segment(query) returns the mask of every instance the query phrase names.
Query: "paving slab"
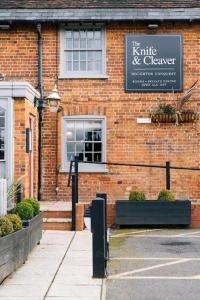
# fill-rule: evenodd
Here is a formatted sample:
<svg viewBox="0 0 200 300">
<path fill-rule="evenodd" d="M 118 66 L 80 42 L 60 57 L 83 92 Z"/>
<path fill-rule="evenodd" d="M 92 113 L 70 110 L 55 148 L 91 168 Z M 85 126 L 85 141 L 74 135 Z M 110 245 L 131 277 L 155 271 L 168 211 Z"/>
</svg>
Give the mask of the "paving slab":
<svg viewBox="0 0 200 300">
<path fill-rule="evenodd" d="M 36 247 L 30 255 L 27 262 L 14 273 L 5 280 L 0 286 L 0 300 L 75 300 L 79 299 L 86 300 L 100 300 L 102 292 L 102 280 L 92 278 L 92 236 L 89 231 L 77 232 L 44 231 L 40 246 Z"/>
</svg>

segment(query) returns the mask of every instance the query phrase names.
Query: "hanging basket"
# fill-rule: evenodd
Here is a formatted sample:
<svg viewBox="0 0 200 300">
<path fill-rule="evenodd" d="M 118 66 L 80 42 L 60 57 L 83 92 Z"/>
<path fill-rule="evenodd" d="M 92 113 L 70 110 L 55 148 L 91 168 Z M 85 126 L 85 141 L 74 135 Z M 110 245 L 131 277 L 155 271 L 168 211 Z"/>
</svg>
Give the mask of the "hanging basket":
<svg viewBox="0 0 200 300">
<path fill-rule="evenodd" d="M 190 112 L 181 112 L 183 113 L 169 114 L 160 113 L 156 114 L 151 114 L 151 119 L 152 123 L 174 123 L 177 125 L 181 123 L 193 123 L 200 119 L 200 113 Z"/>
</svg>

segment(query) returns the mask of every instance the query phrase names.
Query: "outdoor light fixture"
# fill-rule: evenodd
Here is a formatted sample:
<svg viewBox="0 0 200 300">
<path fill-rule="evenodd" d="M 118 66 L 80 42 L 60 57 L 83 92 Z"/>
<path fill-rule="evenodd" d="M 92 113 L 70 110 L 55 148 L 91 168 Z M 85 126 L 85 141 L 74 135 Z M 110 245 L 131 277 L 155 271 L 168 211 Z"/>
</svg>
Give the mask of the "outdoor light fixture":
<svg viewBox="0 0 200 300">
<path fill-rule="evenodd" d="M 154 30 L 158 28 L 160 26 L 157 24 L 153 24 L 151 23 L 147 25 L 148 29 Z"/>
<path fill-rule="evenodd" d="M 58 109 L 60 105 L 60 102 L 61 98 L 58 93 L 57 82 L 55 82 L 53 91 L 52 92 L 49 96 L 46 97 L 46 99 L 50 107 L 51 112 L 57 112 Z"/>
<path fill-rule="evenodd" d="M 35 98 L 34 105 L 38 107 L 39 108 L 44 109 L 48 104 L 51 112 L 57 112 L 60 105 L 60 102 L 61 98 L 58 93 L 57 84 L 57 80 L 54 85 L 54 87 L 52 93 L 43 99 L 41 99 Z"/>
</svg>

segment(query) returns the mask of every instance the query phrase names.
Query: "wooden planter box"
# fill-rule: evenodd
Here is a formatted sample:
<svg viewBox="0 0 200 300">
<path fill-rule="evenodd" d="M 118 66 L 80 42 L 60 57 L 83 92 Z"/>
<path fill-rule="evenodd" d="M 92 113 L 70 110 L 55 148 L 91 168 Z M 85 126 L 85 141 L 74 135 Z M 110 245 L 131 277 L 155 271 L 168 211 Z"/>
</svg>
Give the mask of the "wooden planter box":
<svg viewBox="0 0 200 300">
<path fill-rule="evenodd" d="M 42 230 L 43 220 L 43 216 L 42 211 L 41 213 L 30 220 L 23 221 L 23 227 L 24 227 L 28 228 L 29 236 L 29 252 L 31 252 L 35 246 L 39 244 L 42 237 Z"/>
<path fill-rule="evenodd" d="M 170 201 L 164 201 L 152 200 L 138 201 L 120 200 L 116 200 L 116 224 L 119 225 L 178 225 L 182 225 L 186 226 L 190 225 L 191 221 L 191 202 L 187 200 L 181 201 L 182 200 Z"/>
<path fill-rule="evenodd" d="M 152 122 L 155 123 L 176 123 L 176 115 L 174 114 L 152 114 L 151 117 Z M 191 123 L 196 121 L 199 120 L 200 116 L 200 114 L 199 113 L 189 112 L 184 112 L 179 115 L 178 116 L 178 123 Z"/>
<path fill-rule="evenodd" d="M 23 229 L 9 235 L 0 238 L 0 283 L 9 275 L 24 263 L 27 259 L 29 251 L 29 240 L 28 227 Z"/>
<path fill-rule="evenodd" d="M 6 236 L 0 238 L 0 283 L 9 275 L 24 263 L 27 259 L 28 255 L 37 244 L 39 243 L 42 236 L 42 213 L 32 219 L 27 221 L 23 221 L 23 229 Z"/>
</svg>

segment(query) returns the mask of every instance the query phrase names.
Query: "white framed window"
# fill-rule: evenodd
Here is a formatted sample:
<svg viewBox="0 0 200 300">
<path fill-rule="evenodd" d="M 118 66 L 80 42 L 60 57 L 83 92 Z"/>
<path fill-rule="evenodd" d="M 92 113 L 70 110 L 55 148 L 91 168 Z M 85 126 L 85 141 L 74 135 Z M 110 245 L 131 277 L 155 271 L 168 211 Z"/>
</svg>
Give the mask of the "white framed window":
<svg viewBox="0 0 200 300">
<path fill-rule="evenodd" d="M 4 109 L 0 107 L 0 161 L 5 161 L 5 134 L 6 126 L 5 128 L 6 124 L 6 114 Z"/>
<path fill-rule="evenodd" d="M 106 78 L 106 60 L 105 31 L 102 26 L 95 27 L 97 26 L 92 26 L 72 27 L 66 27 L 61 29 L 61 60 L 60 64 L 61 68 L 61 74 L 60 74 L 62 78 Z"/>
<path fill-rule="evenodd" d="M 69 171 L 70 162 L 74 157 L 75 155 L 78 156 L 80 161 L 89 162 L 104 162 L 106 159 L 106 126 L 105 121 L 106 121 L 104 116 L 71 116 L 69 117 L 63 117 L 62 130 L 62 171 Z M 105 165 L 84 163 L 83 164 L 79 163 L 79 171 L 92 172 L 100 172 L 105 171 Z"/>
</svg>

